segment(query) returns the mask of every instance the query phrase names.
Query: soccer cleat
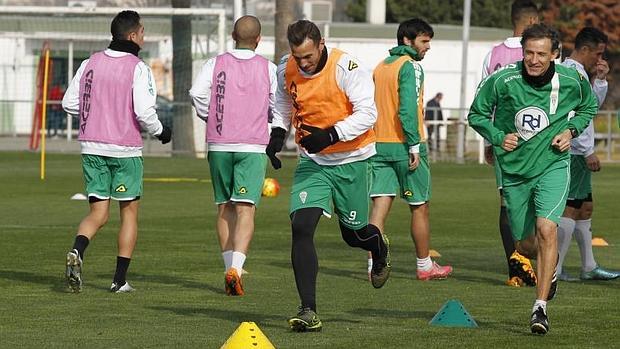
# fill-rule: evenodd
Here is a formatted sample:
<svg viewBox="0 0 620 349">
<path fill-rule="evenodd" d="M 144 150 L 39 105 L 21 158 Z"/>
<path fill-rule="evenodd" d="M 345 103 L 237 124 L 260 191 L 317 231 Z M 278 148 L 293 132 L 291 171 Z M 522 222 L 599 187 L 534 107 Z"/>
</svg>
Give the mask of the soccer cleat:
<svg viewBox="0 0 620 349">
<path fill-rule="evenodd" d="M 82 264 L 82 260 L 79 255 L 79 253 L 76 249 L 72 249 L 74 250 L 68 252 L 66 256 L 66 277 L 69 289 L 73 292 L 77 293 L 81 292 L 82 282 L 81 274 Z"/>
<path fill-rule="evenodd" d="M 235 268 L 230 268 L 227 272 L 225 276 L 225 290 L 227 295 L 232 296 L 240 296 L 244 295 L 244 292 L 240 276 L 238 274 Z"/>
<path fill-rule="evenodd" d="M 504 283 L 507 285 L 513 287 L 522 287 L 524 284 L 523 280 L 516 276 L 513 276 Z"/>
<path fill-rule="evenodd" d="M 391 271 L 391 267 L 389 245 L 389 240 L 385 234 L 381 235 L 387 251 L 385 256 L 380 257 L 373 261 L 372 269 L 370 274 L 371 282 L 374 288 L 381 288 L 385 284 L 389 277 Z"/>
<path fill-rule="evenodd" d="M 553 275 L 549 292 L 547 297 L 547 301 L 548 301 L 552 300 L 555 296 L 557 292 L 558 282 L 557 272 L 554 269 L 554 273 Z"/>
<path fill-rule="evenodd" d="M 549 327 L 548 318 L 543 308 L 539 306 L 532 314 L 530 324 L 531 332 L 535 334 L 539 334 L 544 335 L 549 331 Z"/>
<path fill-rule="evenodd" d="M 453 270 L 452 266 L 441 266 L 433 261 L 431 269 L 427 271 L 425 271 L 418 269 L 416 273 L 417 275 L 417 279 L 425 281 L 437 279 L 446 279 L 450 275 Z"/>
<path fill-rule="evenodd" d="M 126 282 L 122 285 L 119 284 L 115 282 L 113 282 L 110 288 L 110 292 L 117 293 L 127 293 L 135 291 L 135 289 L 127 282 Z"/>
<path fill-rule="evenodd" d="M 530 260 L 522 255 L 516 251 L 514 251 L 509 259 L 510 274 L 514 276 L 518 276 L 526 285 L 531 286 L 535 286 L 537 282 L 536 275 L 532 267 Z"/>
<path fill-rule="evenodd" d="M 581 271 L 580 280 L 611 280 L 616 279 L 620 277 L 620 272 L 606 270 L 597 265 L 592 271 L 586 272 Z"/>
<path fill-rule="evenodd" d="M 315 311 L 308 307 L 300 307 L 300 310 L 297 315 L 288 319 L 288 323 L 291 329 L 296 332 L 314 332 L 321 331 L 322 327 L 322 323 Z"/>
</svg>

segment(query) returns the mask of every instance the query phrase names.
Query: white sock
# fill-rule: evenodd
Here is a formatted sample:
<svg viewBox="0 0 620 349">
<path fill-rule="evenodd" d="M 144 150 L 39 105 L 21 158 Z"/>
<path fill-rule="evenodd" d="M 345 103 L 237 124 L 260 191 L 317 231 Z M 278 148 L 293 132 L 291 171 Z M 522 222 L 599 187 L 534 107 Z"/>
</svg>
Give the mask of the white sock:
<svg viewBox="0 0 620 349">
<path fill-rule="evenodd" d="M 546 315 L 546 307 L 547 303 L 546 301 L 537 299 L 534 304 L 532 312 L 534 312 L 536 311 L 538 307 L 542 307 L 543 310 Z"/>
<path fill-rule="evenodd" d="M 231 267 L 236 269 L 239 276 L 240 275 L 241 275 L 243 268 L 244 263 L 246 259 L 246 255 L 240 252 L 236 251 L 235 250 L 232 254 L 232 263 Z"/>
<path fill-rule="evenodd" d="M 233 252 L 232 250 L 227 250 L 222 252 L 222 255 L 225 266 L 225 271 L 228 271 L 230 268 L 232 264 L 232 260 Z"/>
<path fill-rule="evenodd" d="M 592 244 L 591 219 L 586 220 L 577 220 L 575 228 L 575 238 L 578 244 L 580 250 L 581 260 L 581 267 L 584 272 L 588 272 L 593 270 L 597 265 L 593 255 Z"/>
<path fill-rule="evenodd" d="M 576 223 L 573 219 L 565 217 L 561 217 L 560 220 L 557 232 L 558 249 L 559 257 L 557 269 L 557 274 L 562 274 L 562 269 L 563 263 L 569 248 L 575 228 Z"/>
<path fill-rule="evenodd" d="M 372 258 L 368 258 L 368 263 L 367 261 L 368 268 L 368 272 L 371 272 L 373 264 L 373 262 Z"/>
<path fill-rule="evenodd" d="M 428 271 L 432 269 L 433 265 L 432 261 L 429 255 L 425 258 L 416 258 L 417 262 L 417 269 L 423 271 Z"/>
</svg>

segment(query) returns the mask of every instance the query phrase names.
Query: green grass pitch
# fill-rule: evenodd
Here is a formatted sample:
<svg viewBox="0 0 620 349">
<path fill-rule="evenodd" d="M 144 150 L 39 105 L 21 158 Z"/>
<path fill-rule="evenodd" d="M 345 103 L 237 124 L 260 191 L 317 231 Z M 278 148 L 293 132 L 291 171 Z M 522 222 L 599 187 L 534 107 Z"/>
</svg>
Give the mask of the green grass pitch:
<svg viewBox="0 0 620 349">
<path fill-rule="evenodd" d="M 363 250 L 349 248 L 340 238 L 336 219 L 321 219 L 315 238 L 320 266 L 317 290 L 318 312 L 325 326 L 320 333 L 291 333 L 285 320 L 297 311 L 298 301 L 290 260 L 290 229 L 288 215 L 288 199 L 295 162 L 289 158 L 280 171 L 268 170 L 268 176 L 278 178 L 283 189 L 277 198 L 263 198 L 257 211 L 256 232 L 245 268 L 250 273 L 244 278 L 246 297 L 226 297 L 223 287 L 223 268 L 215 231 L 215 208 L 206 160 L 174 158 L 145 158 L 145 178 L 196 178 L 201 180 L 173 182 L 145 182 L 145 193 L 141 205 L 138 243 L 127 278 L 137 290 L 134 294 L 112 294 L 108 292 L 115 266 L 118 207 L 113 203 L 110 221 L 99 233 L 86 252 L 83 277 L 85 282 L 82 294 L 66 293 L 64 278 L 64 258 L 73 241 L 77 225 L 88 209 L 85 201 L 70 201 L 70 196 L 83 190 L 79 155 L 50 154 L 47 158 L 47 180 L 40 181 L 38 153 L 0 153 L 0 347 L 171 348 L 219 348 L 242 321 L 254 321 L 277 348 L 489 348 L 574 347 L 609 348 L 618 346 L 620 317 L 620 281 L 560 283 L 557 298 L 548 304 L 551 332 L 543 338 L 529 334 L 529 316 L 534 297 L 534 289 L 504 287 L 506 269 L 497 224 L 498 202 L 491 167 L 479 165 L 433 164 L 433 193 L 431 208 L 432 247 L 442 253 L 439 263 L 453 265 L 454 275 L 446 281 L 424 282 L 415 280 L 415 258 L 409 232 L 409 212 L 402 200 L 396 202 L 386 228 L 392 243 L 393 274 L 383 289 L 374 290 L 366 279 L 366 254 Z M 593 223 L 594 236 L 603 236 L 611 246 L 595 249 L 596 260 L 604 267 L 620 270 L 620 165 L 607 165 L 594 176 L 595 213 Z M 435 327 L 427 324 L 448 299 L 459 299 L 480 326 L 476 329 Z M 565 269 L 577 275 L 579 266 L 578 248 L 573 241 Z"/>
</svg>

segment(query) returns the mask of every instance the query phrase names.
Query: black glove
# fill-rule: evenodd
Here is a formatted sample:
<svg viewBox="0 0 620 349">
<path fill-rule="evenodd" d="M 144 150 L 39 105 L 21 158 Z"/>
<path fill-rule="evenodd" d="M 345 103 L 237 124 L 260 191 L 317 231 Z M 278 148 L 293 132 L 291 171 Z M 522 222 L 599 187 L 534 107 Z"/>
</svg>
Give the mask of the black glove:
<svg viewBox="0 0 620 349">
<path fill-rule="evenodd" d="M 161 133 L 157 136 L 155 137 L 158 138 L 161 142 L 162 144 L 166 144 L 170 142 L 172 136 L 172 132 L 171 129 L 166 126 L 163 126 L 163 129 Z"/>
<path fill-rule="evenodd" d="M 280 152 L 283 148 L 286 131 L 282 128 L 278 127 L 272 128 L 269 143 L 266 149 L 266 153 L 269 158 L 274 169 L 278 169 L 281 168 L 281 161 L 276 157 L 276 153 Z"/>
<path fill-rule="evenodd" d="M 312 154 L 317 153 L 321 151 L 329 146 L 338 142 L 339 138 L 338 134 L 334 126 L 324 129 L 302 124 L 301 129 L 310 132 L 310 134 L 300 139 L 300 145 L 305 148 L 308 152 Z"/>
</svg>

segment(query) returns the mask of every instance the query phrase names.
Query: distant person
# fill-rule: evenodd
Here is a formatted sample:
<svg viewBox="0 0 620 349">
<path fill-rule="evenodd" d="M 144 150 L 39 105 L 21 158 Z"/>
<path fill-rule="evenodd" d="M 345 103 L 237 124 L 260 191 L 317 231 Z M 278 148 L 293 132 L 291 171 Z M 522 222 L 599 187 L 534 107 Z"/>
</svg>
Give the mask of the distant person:
<svg viewBox="0 0 620 349">
<path fill-rule="evenodd" d="M 516 0 L 512 3 L 511 12 L 511 19 L 513 27 L 513 37 L 509 37 L 503 42 L 495 46 L 487 55 L 483 63 L 482 74 L 483 79 L 502 67 L 523 59 L 523 50 L 521 44 L 521 36 L 524 30 L 531 25 L 539 23 L 539 11 L 537 5 L 531 0 Z M 497 187 L 499 191 L 500 199 L 499 229 L 505 253 L 508 269 L 508 280 L 504 283 L 509 286 L 518 287 L 525 285 L 536 286 L 536 275 L 532 267 L 530 260 L 519 253 L 515 249 L 503 193 L 501 170 L 496 163 L 496 156 L 493 152 L 493 146 L 485 141 L 485 158 L 488 164 L 494 165 Z"/>
<path fill-rule="evenodd" d="M 428 101 L 426 105 L 425 116 L 425 120 L 433 122 L 438 121 L 443 121 L 443 116 L 440 103 L 443 97 L 443 93 L 438 92 L 432 99 Z M 427 129 L 428 137 L 427 143 L 428 147 L 432 149 L 439 144 L 439 135 L 435 133 L 435 138 L 433 138 L 434 129 L 438 131 L 441 126 L 433 123 L 427 125 Z"/>
<path fill-rule="evenodd" d="M 601 168 L 601 164 L 595 152 L 594 143 L 594 128 L 592 120 L 583 133 L 576 138 L 571 140 L 571 174 L 570 189 L 564 212 L 561 218 L 558 230 L 558 248 L 560 256 L 558 266 L 558 271 L 560 280 L 568 281 L 575 280 L 563 270 L 563 263 L 569 248 L 573 233 L 579 247 L 581 258 L 581 267 L 580 280 L 612 280 L 620 277 L 620 272 L 607 270 L 599 266 L 594 259 L 592 245 L 591 219 L 593 211 L 592 180 L 592 172 L 598 172 Z M 608 90 L 608 83 L 606 77 L 610 70 L 607 62 L 602 57 L 608 43 L 608 36 L 599 30 L 591 27 L 585 27 L 577 35 L 575 41 L 575 47 L 570 57 L 565 60 L 562 64 L 577 70 L 585 80 L 590 81 L 590 75 L 594 76 L 591 86 L 597 99 L 599 107 L 603 104 Z"/>
<path fill-rule="evenodd" d="M 275 105 L 275 93 L 277 86 L 276 65 L 254 52 L 261 39 L 261 24 L 255 16 L 243 16 L 235 22 L 232 37 L 235 42 L 235 48 L 208 60 L 197 77 L 194 84 L 189 92 L 198 116 L 207 122 L 208 159 L 217 209 L 217 222 L 216 227 L 225 268 L 225 290 L 228 295 L 237 296 L 244 295 L 241 276 L 254 232 L 254 222 L 256 207 L 260 201 L 267 163 L 265 151 L 269 138 L 268 116 Z"/>
<path fill-rule="evenodd" d="M 368 223 L 369 197 L 368 193 L 370 164 L 368 159 L 375 154 L 375 136 L 372 128 L 376 120 L 377 114 L 374 99 L 374 86 L 371 73 L 359 60 L 336 48 L 328 48 L 316 24 L 306 20 L 300 20 L 288 25 L 287 36 L 292 53 L 282 58 L 278 67 L 278 86 L 275 110 L 270 141 L 266 151 L 276 169 L 281 164 L 276 155 L 282 148 L 286 132 L 292 123 L 296 131 L 295 139 L 300 149 L 300 156 L 294 175 L 290 201 L 290 212 L 292 236 L 291 259 L 301 305 L 297 314 L 288 319 L 288 324 L 293 331 L 320 331 L 323 326 L 316 309 L 316 285 L 318 270 L 318 259 L 314 243 L 314 235 L 321 216 L 330 217 L 333 213 L 337 214 L 342 238 L 349 246 L 371 251 L 374 263 L 371 275 L 373 288 L 381 288 L 388 279 L 391 269 L 388 243 L 376 226 Z"/>
<path fill-rule="evenodd" d="M 78 139 L 81 146 L 82 166 L 90 208 L 90 212 L 80 223 L 73 247 L 66 255 L 66 276 L 69 288 L 74 292 L 80 292 L 82 287 L 82 269 L 85 250 L 98 231 L 108 220 L 111 199 L 118 201 L 120 210 L 120 224 L 116 270 L 110 289 L 114 293 L 130 292 L 135 290 L 125 279 L 137 239 L 139 202 L 143 189 L 142 128 L 165 144 L 171 140 L 171 131 L 159 121 L 155 108 L 156 92 L 150 68 L 137 56 L 144 43 L 144 28 L 139 14 L 134 11 L 122 11 L 115 16 L 111 24 L 112 41 L 106 50 L 95 53 L 82 63 L 75 75 L 62 101 L 62 105 L 66 112 L 79 115 L 80 122 Z"/>
<path fill-rule="evenodd" d="M 557 229 L 567 199 L 570 177 L 570 140 L 577 137 L 587 126 L 597 111 L 597 104 L 588 81 L 575 70 L 553 63 L 559 52 L 559 34 L 552 28 L 542 24 L 536 24 L 523 31 L 522 43 L 524 58 L 497 71 L 481 82 L 468 116 L 469 124 L 493 146 L 502 175 L 503 191 L 516 251 L 529 258 L 537 258 L 537 283 L 536 296 L 530 320 L 530 331 L 536 334 L 546 334 L 549 330 L 547 311 L 547 302 L 555 297 L 557 289 L 557 278 L 556 269 L 558 260 Z"/>
<path fill-rule="evenodd" d="M 62 106 L 60 103 L 63 98 L 63 91 L 60 85 L 55 84 L 51 87 L 49 91 L 49 95 L 48 100 L 56 103 L 48 105 L 47 128 L 48 136 L 52 137 L 57 138 L 62 129 L 63 119 L 63 115 L 64 115 Z"/>
<path fill-rule="evenodd" d="M 452 271 L 452 266 L 440 266 L 430 258 L 430 240 L 429 203 L 431 195 L 431 176 L 427 152 L 427 141 L 425 132 L 423 109 L 424 73 L 422 67 L 419 63 L 430 49 L 430 45 L 434 32 L 431 26 L 421 19 L 415 18 L 404 21 L 399 25 L 396 35 L 398 45 L 389 50 L 389 56 L 379 63 L 374 71 L 375 94 L 378 116 L 374 129 L 377 139 L 377 154 L 371 158 L 372 177 L 370 195 L 373 201 L 370 223 L 376 226 L 385 234 L 384 226 L 395 197 L 400 196 L 408 204 L 411 215 L 410 234 L 415 246 L 416 260 L 416 277 L 420 280 L 445 279 Z"/>
</svg>

